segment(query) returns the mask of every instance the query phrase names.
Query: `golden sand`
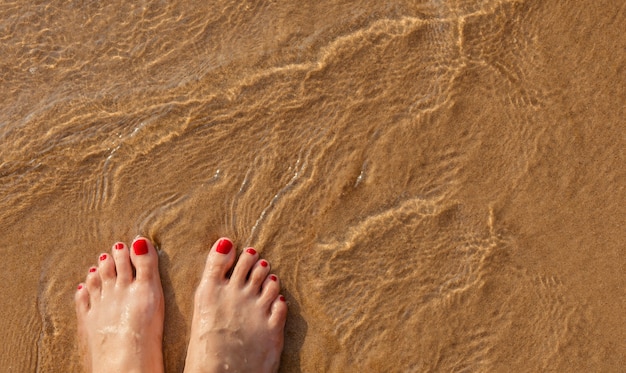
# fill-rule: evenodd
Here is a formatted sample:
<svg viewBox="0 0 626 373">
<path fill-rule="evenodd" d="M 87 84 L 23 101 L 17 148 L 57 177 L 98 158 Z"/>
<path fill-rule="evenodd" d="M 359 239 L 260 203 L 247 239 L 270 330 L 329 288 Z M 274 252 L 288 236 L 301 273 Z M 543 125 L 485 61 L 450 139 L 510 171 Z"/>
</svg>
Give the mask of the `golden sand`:
<svg viewBox="0 0 626 373">
<path fill-rule="evenodd" d="M 4 285 L 0 297 L 0 369 L 4 372 L 65 372 L 78 371 L 73 294 L 89 266 L 118 239 L 128 242 L 140 232 L 154 240 L 160 249 L 160 267 L 166 299 L 165 354 L 167 372 L 182 372 L 191 316 L 191 301 L 209 245 L 222 234 L 231 237 L 240 248 L 253 244 L 281 278 L 290 307 L 281 372 L 620 372 L 626 365 L 625 281 L 626 163 L 625 113 L 626 11 L 620 1 L 542 1 L 538 0 L 350 1 L 27 1 L 0 3 L 0 280 Z"/>
</svg>

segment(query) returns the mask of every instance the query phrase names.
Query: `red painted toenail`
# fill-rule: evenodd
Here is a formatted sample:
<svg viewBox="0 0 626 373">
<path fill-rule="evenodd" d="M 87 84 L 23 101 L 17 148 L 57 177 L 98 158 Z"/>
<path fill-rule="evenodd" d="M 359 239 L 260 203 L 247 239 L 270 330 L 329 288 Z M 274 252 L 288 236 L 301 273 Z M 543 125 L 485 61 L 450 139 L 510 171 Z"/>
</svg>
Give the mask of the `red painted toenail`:
<svg viewBox="0 0 626 373">
<path fill-rule="evenodd" d="M 107 256 L 106 254 L 102 254 L 99 259 L 101 260 L 99 261 L 103 261 L 106 260 Z"/>
<path fill-rule="evenodd" d="M 115 249 L 118 250 L 122 250 L 124 248 L 124 244 L 122 243 L 116 243 L 115 245 Z"/>
<path fill-rule="evenodd" d="M 285 297 L 281 295 L 279 299 L 284 302 L 286 301 Z"/>
<path fill-rule="evenodd" d="M 268 266 L 268 262 L 264 260 L 263 259 L 260 263 L 260 264 L 262 267 L 266 267 Z"/>
<path fill-rule="evenodd" d="M 77 288 L 77 290 L 81 290 L 83 287 L 82 283 L 81 285 L 80 283 Z"/>
<path fill-rule="evenodd" d="M 256 250 L 252 248 L 249 248 L 245 251 L 248 253 L 252 255 L 255 255 L 256 254 Z"/>
<path fill-rule="evenodd" d="M 96 268 L 95 267 L 91 267 L 89 270 L 90 273 L 92 273 L 96 271 Z"/>
<path fill-rule="evenodd" d="M 275 275 L 271 275 L 269 276 L 272 281 L 277 281 L 277 277 Z"/>
<path fill-rule="evenodd" d="M 132 246 L 133 246 L 134 253 L 137 255 L 143 255 L 147 253 L 148 253 L 148 245 L 146 240 L 142 238 L 135 241 Z"/>
<path fill-rule="evenodd" d="M 223 254 L 228 254 L 232 248 L 232 242 L 231 242 L 227 239 L 221 239 L 218 243 L 216 249 L 217 252 Z"/>
</svg>

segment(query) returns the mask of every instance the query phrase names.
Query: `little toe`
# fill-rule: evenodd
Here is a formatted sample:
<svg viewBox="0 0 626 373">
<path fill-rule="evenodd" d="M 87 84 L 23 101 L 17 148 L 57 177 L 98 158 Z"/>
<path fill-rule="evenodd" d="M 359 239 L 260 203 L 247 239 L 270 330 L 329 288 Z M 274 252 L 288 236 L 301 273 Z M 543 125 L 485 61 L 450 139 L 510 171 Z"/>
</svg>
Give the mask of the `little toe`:
<svg viewBox="0 0 626 373">
<path fill-rule="evenodd" d="M 89 293 L 84 283 L 78 285 L 75 295 L 75 300 L 76 312 L 79 316 L 85 313 L 89 310 Z"/>
<path fill-rule="evenodd" d="M 280 286 L 279 281 L 277 276 L 271 273 L 265 280 L 262 286 L 262 291 L 260 301 L 263 305 L 268 307 L 269 311 L 270 306 L 273 302 L 278 296 L 280 291 Z"/>
<path fill-rule="evenodd" d="M 245 285 L 249 274 L 254 265 L 258 259 L 258 254 L 254 248 L 249 247 L 244 250 L 241 254 L 236 264 L 231 277 L 231 281 L 241 287 Z"/>
<path fill-rule="evenodd" d="M 253 292 L 258 293 L 261 291 L 261 286 L 264 281 L 268 275 L 270 268 L 268 260 L 261 259 L 255 264 L 251 271 L 249 279 L 248 286 Z"/>
<path fill-rule="evenodd" d="M 232 267 L 235 257 L 235 250 L 233 250 L 233 244 L 230 239 L 223 237 L 214 243 L 207 257 L 204 271 L 202 277 L 203 281 L 225 281 L 228 272 Z"/>
<path fill-rule="evenodd" d="M 158 254 L 150 241 L 144 237 L 137 237 L 133 242 L 130 257 L 132 263 L 135 268 L 137 281 L 152 281 L 159 279 L 158 264 Z"/>
<path fill-rule="evenodd" d="M 120 284 L 127 284 L 131 282 L 133 278 L 133 271 L 130 259 L 130 255 L 128 247 L 122 242 L 118 242 L 112 246 L 112 253 L 115 263 L 116 270 L 117 276 L 117 282 Z"/>
<path fill-rule="evenodd" d="M 98 274 L 99 273 L 103 284 L 106 284 L 112 282 L 114 283 L 116 277 L 116 273 L 115 264 L 113 259 L 109 254 L 103 253 L 99 256 Z"/>
<path fill-rule="evenodd" d="M 278 295 L 280 296 L 276 297 L 271 306 L 271 312 L 269 320 L 269 323 L 271 327 L 276 329 L 280 329 L 284 328 L 285 323 L 287 315 L 287 311 L 288 309 L 286 300 L 283 295 Z"/>
</svg>

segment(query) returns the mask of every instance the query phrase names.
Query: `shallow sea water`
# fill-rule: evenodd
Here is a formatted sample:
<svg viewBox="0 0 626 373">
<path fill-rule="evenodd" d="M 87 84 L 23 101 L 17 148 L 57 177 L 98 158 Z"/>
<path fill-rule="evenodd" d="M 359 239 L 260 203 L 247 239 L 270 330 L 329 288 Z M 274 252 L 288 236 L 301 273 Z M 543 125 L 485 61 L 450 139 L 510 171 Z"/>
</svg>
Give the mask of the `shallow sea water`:
<svg viewBox="0 0 626 373">
<path fill-rule="evenodd" d="M 279 274 L 290 307 L 281 372 L 583 372 L 619 372 L 626 366 L 625 324 L 626 148 L 625 123 L 626 7 L 618 1 L 457 0 L 361 2 L 349 1 L 40 1 L 0 2 L 0 211 L 1 263 L 0 365 L 5 372 L 78 372 L 73 293 L 89 266 L 116 241 L 144 234 L 157 243 L 166 300 L 165 361 L 168 373 L 182 371 L 191 318 L 191 301 L 209 245 L 222 234 L 231 237 L 239 247 L 254 245 Z"/>
</svg>

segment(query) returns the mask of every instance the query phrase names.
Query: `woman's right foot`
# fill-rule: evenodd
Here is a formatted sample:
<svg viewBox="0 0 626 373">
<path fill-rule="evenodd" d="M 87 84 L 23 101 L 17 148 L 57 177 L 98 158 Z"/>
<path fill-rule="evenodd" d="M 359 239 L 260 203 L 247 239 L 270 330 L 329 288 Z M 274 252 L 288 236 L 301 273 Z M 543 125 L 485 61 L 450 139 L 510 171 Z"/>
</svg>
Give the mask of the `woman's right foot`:
<svg viewBox="0 0 626 373">
<path fill-rule="evenodd" d="M 227 275 L 235 260 L 235 251 L 232 242 L 226 238 L 222 238 L 213 245 L 208 256 L 202 278 L 195 294 L 191 335 L 185 365 L 185 372 L 274 372 L 278 370 L 283 343 L 283 334 L 287 311 L 286 299 L 279 293 L 280 287 L 277 276 L 269 274 L 270 268 L 267 260 L 260 260 L 255 250 L 250 248 L 243 251 L 229 279 Z"/>
</svg>

